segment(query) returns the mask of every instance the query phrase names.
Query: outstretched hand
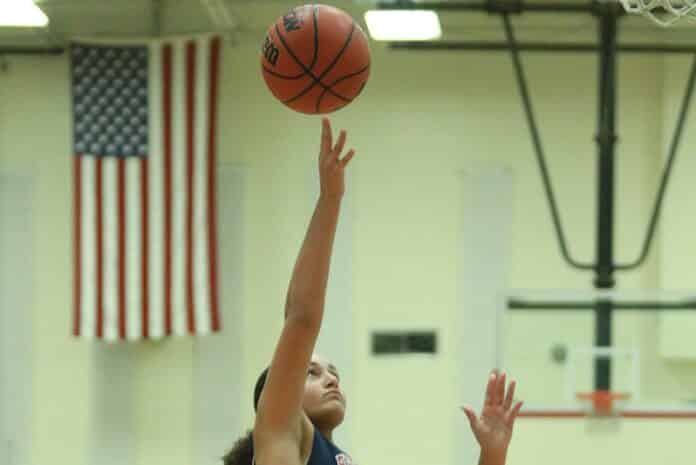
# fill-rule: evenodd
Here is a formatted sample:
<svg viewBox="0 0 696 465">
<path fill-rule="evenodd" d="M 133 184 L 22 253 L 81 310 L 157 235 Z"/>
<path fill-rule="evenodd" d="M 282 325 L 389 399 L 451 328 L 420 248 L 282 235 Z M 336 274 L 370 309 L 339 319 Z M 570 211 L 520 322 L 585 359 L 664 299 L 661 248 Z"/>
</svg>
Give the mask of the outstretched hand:
<svg viewBox="0 0 696 465">
<path fill-rule="evenodd" d="M 506 390 L 506 373 L 499 374 L 494 372 L 489 376 L 484 404 L 480 416 L 477 416 L 473 409 L 468 406 L 462 407 L 469 420 L 471 428 L 482 450 L 482 455 L 500 457 L 504 461 L 512 435 L 515 420 L 522 406 L 522 402 L 515 402 L 514 397 L 516 382 L 512 380 Z"/>
<path fill-rule="evenodd" d="M 355 154 L 354 150 L 350 149 L 344 156 L 342 153 L 344 149 L 347 135 L 345 130 L 340 131 L 338 139 L 334 146 L 332 131 L 329 119 L 325 117 L 322 120 L 322 127 L 321 144 L 319 158 L 319 164 L 321 195 L 328 197 L 341 197 L 345 191 L 344 170 Z"/>
</svg>

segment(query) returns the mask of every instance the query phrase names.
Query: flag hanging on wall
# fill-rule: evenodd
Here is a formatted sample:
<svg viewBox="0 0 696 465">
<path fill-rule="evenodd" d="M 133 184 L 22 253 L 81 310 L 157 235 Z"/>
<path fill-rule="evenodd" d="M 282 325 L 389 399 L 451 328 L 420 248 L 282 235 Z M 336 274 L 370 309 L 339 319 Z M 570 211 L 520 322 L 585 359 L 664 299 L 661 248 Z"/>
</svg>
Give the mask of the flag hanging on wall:
<svg viewBox="0 0 696 465">
<path fill-rule="evenodd" d="M 218 331 L 221 326 L 218 302 L 215 175 L 218 98 L 221 41 L 216 35 L 124 44 L 73 42 L 70 47 L 74 176 L 74 289 L 73 334 L 78 337 L 116 341 L 157 339 L 173 335 L 202 334 Z"/>
</svg>

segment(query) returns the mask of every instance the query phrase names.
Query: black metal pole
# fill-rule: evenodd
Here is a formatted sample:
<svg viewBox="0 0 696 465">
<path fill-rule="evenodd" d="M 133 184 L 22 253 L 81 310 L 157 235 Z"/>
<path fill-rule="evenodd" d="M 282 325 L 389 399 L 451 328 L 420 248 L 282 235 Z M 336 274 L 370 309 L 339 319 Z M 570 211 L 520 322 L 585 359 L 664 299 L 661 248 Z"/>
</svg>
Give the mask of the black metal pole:
<svg viewBox="0 0 696 465">
<path fill-rule="evenodd" d="M 0 46 L 0 55 L 60 55 L 65 52 L 65 48 L 59 47 L 53 47 L 43 48 L 31 47 L 9 46 Z"/>
<path fill-rule="evenodd" d="M 599 348 L 609 348 L 612 344 L 611 331 L 612 333 L 612 325 L 613 305 L 611 300 L 605 299 L 601 299 L 596 302 L 595 312 L 596 314 L 595 337 L 595 346 Z M 595 391 L 611 391 L 611 359 L 600 355 L 595 357 L 594 366 L 595 367 L 594 374 L 594 385 Z"/>
<path fill-rule="evenodd" d="M 616 43 L 617 17 L 611 4 L 603 4 L 600 12 L 599 27 L 599 41 L 601 45 L 599 64 L 599 111 L 598 132 L 596 136 L 598 147 L 598 162 L 597 166 L 598 176 L 597 192 L 596 273 L 594 284 L 598 288 L 612 288 L 615 283 L 613 275 L 614 268 L 613 245 L 614 203 L 614 168 L 615 162 L 614 149 L 617 136 L 615 132 L 616 80 Z"/>
<path fill-rule="evenodd" d="M 394 10 L 432 10 L 436 11 L 463 12 L 477 11 L 484 12 L 491 12 L 491 2 L 486 1 L 472 2 L 434 1 L 415 2 L 408 0 L 397 0 L 395 1 L 381 1 L 376 4 L 377 9 Z M 539 13 L 579 13 L 586 14 L 594 12 L 596 7 L 593 2 L 570 4 L 558 2 L 544 2 L 536 3 L 513 1 L 498 1 L 493 4 L 495 12 L 500 13 L 504 10 L 508 12 L 531 11 Z"/>
<path fill-rule="evenodd" d="M 594 283 L 596 288 L 612 288 L 615 284 L 614 275 L 614 250 L 613 246 L 615 165 L 615 155 L 614 150 L 617 137 L 615 130 L 616 116 L 616 76 L 617 12 L 614 4 L 604 3 L 599 6 L 599 42 L 601 46 L 599 64 L 599 116 L 597 140 L 599 152 L 598 158 L 597 237 L 597 251 L 596 274 Z M 612 317 L 613 304 L 610 299 L 600 299 L 596 301 L 595 316 L 595 346 L 599 348 L 611 347 Z M 596 391 L 611 391 L 611 358 L 599 356 L 595 358 L 594 384 Z"/>
<path fill-rule="evenodd" d="M 508 300 L 507 305 L 507 309 L 515 311 L 556 311 L 579 310 L 583 311 L 596 309 L 596 301 L 582 301 L 568 300 L 562 301 L 546 300 L 542 301 L 513 298 Z M 664 310 L 677 311 L 691 311 L 696 310 L 696 299 L 685 299 L 668 302 L 666 301 L 652 301 L 648 300 L 634 301 L 612 301 L 612 311 L 649 311 L 651 312 Z"/>
<path fill-rule="evenodd" d="M 389 48 L 393 50 L 426 51 L 496 51 L 507 52 L 511 49 L 508 42 L 482 41 L 460 41 L 444 40 L 442 41 L 401 41 L 388 43 Z M 596 53 L 600 51 L 600 46 L 592 43 L 571 42 L 565 43 L 530 42 L 517 42 L 517 50 L 527 52 L 543 52 L 556 53 L 560 52 L 587 53 Z M 636 44 L 617 45 L 617 51 L 625 53 L 691 54 L 696 54 L 696 46 L 690 45 Z"/>
</svg>

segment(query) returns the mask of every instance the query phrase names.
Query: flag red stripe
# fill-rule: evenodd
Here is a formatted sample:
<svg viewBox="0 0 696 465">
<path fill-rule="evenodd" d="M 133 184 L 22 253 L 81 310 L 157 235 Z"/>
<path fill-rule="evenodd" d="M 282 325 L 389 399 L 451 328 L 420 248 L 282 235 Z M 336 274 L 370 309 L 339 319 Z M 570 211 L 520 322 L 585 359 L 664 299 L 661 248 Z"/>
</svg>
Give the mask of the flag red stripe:
<svg viewBox="0 0 696 465">
<path fill-rule="evenodd" d="M 165 335 L 171 335 L 172 331 L 172 51 L 172 45 L 166 45 L 163 49 L 163 87 L 163 137 L 164 151 L 163 155 L 164 169 L 164 276 Z"/>
<path fill-rule="evenodd" d="M 96 337 L 102 340 L 104 332 L 104 309 L 103 305 L 104 301 L 103 252 L 103 181 L 102 158 L 97 155 L 95 165 L 95 179 L 96 221 L 96 267 L 97 265 L 96 274 L 96 307 L 97 312 L 96 327 Z"/>
<path fill-rule="evenodd" d="M 194 266 L 193 243 L 194 239 L 193 224 L 194 190 L 193 182 L 194 178 L 195 122 L 195 83 L 196 49 L 195 42 L 189 41 L 186 48 L 186 112 L 187 158 L 186 199 L 187 203 L 186 210 L 186 301 L 188 330 L 190 334 L 195 334 L 194 301 L 194 284 L 193 280 Z"/>
<path fill-rule="evenodd" d="M 142 301 L 141 316 L 142 320 L 141 331 L 141 335 L 143 339 L 149 338 L 149 200 L 148 177 L 148 161 L 146 156 L 140 158 L 141 171 L 140 169 L 141 177 L 140 181 L 141 187 L 141 200 L 142 204 L 141 213 L 141 241 L 142 245 L 141 256 L 141 283 L 142 287 L 141 292 Z"/>
<path fill-rule="evenodd" d="M 126 174 L 125 170 L 126 166 L 126 159 L 123 157 L 119 157 L 117 167 L 118 172 L 117 176 L 118 190 L 117 194 L 118 199 L 118 294 L 119 336 L 122 340 L 126 338 L 126 242 L 126 203 L 125 192 Z"/>
<path fill-rule="evenodd" d="M 74 226 L 74 274 L 73 279 L 74 291 L 74 296 L 73 335 L 77 337 L 80 336 L 81 323 L 81 286 L 82 282 L 81 267 L 81 243 L 82 239 L 81 232 L 81 221 L 82 213 L 81 190 L 82 176 L 81 169 L 82 157 L 79 153 L 74 158 L 73 168 L 74 172 Z"/>
<path fill-rule="evenodd" d="M 219 79 L 220 38 L 216 37 L 211 42 L 209 103 L 208 107 L 209 113 L 208 156 L 208 215 L 208 253 L 210 289 L 211 321 L 212 332 L 219 331 L 221 327 L 218 306 L 217 273 L 218 266 L 217 261 L 216 181 L 216 169 L 217 108 Z"/>
</svg>

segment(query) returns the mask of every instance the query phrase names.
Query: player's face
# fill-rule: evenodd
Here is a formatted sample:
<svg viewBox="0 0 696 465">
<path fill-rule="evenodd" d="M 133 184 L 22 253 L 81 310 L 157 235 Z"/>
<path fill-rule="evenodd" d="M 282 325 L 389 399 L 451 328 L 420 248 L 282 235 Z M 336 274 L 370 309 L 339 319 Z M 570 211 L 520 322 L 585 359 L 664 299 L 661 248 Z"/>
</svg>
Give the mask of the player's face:
<svg viewBox="0 0 696 465">
<path fill-rule="evenodd" d="M 313 355 L 307 374 L 303 404 L 303 409 L 307 415 L 317 427 L 332 429 L 338 426 L 344 420 L 346 405 L 346 397 L 340 386 L 340 377 L 336 368 L 324 358 Z"/>
</svg>

